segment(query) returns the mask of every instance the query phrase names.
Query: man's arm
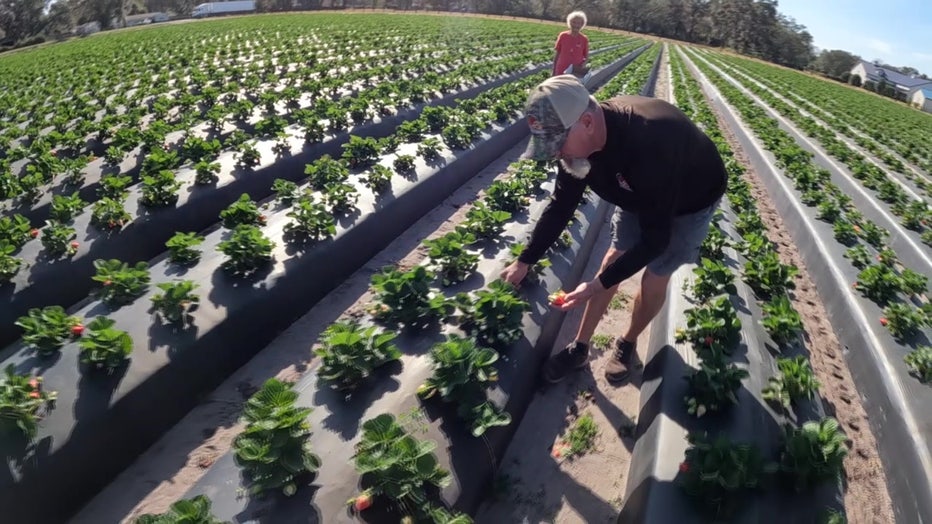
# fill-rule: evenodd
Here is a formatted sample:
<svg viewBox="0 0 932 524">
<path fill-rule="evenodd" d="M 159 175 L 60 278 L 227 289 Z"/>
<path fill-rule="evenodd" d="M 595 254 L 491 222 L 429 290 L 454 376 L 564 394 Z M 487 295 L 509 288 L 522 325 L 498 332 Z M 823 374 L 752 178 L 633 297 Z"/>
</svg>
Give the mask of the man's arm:
<svg viewBox="0 0 932 524">
<path fill-rule="evenodd" d="M 558 168 L 555 188 L 549 202 L 533 230 L 529 242 L 517 260 L 528 265 L 532 265 L 542 258 L 547 249 L 555 242 L 572 217 L 582 197 L 586 187 L 586 181 L 575 178 L 565 171 L 562 166 Z"/>
</svg>

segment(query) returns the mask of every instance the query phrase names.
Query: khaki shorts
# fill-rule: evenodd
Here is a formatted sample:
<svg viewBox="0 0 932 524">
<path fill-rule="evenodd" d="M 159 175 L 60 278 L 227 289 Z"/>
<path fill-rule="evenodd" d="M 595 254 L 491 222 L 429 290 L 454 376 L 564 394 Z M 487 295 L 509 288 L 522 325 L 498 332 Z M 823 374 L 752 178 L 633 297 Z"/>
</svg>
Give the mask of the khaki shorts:
<svg viewBox="0 0 932 524">
<path fill-rule="evenodd" d="M 659 276 L 669 276 L 684 264 L 698 262 L 700 248 L 708 233 L 712 219 L 719 206 L 721 198 L 712 205 L 695 213 L 674 217 L 671 239 L 665 251 L 647 265 L 648 271 Z M 616 207 L 612 220 L 612 248 L 621 251 L 628 251 L 640 241 L 641 230 L 637 214 Z"/>
</svg>

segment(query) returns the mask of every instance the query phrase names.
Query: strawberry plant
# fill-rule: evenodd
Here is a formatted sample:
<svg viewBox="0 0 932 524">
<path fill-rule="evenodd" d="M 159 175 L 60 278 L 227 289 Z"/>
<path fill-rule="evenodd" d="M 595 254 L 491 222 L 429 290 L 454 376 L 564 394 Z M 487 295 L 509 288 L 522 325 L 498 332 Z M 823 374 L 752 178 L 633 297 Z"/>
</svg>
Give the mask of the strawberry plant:
<svg viewBox="0 0 932 524">
<path fill-rule="evenodd" d="M 881 264 L 869 266 L 860 272 L 855 287 L 866 297 L 881 305 L 883 305 L 894 299 L 900 290 L 901 282 L 899 277 L 889 266 Z"/>
<path fill-rule="evenodd" d="M 334 184 L 340 184 L 346 182 L 349 176 L 349 170 L 343 162 L 334 159 L 327 155 L 323 155 L 312 163 L 305 166 L 305 173 L 308 177 L 309 183 L 312 188 L 319 191 L 325 190 L 327 186 Z"/>
<path fill-rule="evenodd" d="M 368 497 L 383 496 L 404 511 L 426 511 L 432 506 L 426 495 L 427 485 L 443 488 L 448 485 L 451 479 L 450 474 L 440 466 L 433 452 L 437 445 L 432 441 L 419 441 L 411 436 L 399 425 L 392 414 L 383 414 L 362 423 L 362 437 L 355 447 L 354 459 L 357 472 L 363 477 L 363 481 L 368 487 L 364 493 Z"/>
<path fill-rule="evenodd" d="M 766 254 L 753 258 L 745 263 L 744 279 L 760 298 L 766 299 L 795 288 L 795 283 L 793 279 L 798 273 L 798 267 L 782 264 L 777 254 L 772 251 Z"/>
<path fill-rule="evenodd" d="M 919 333 L 924 323 L 926 323 L 926 316 L 922 310 L 905 303 L 893 303 L 884 308 L 882 321 L 893 336 L 900 341 L 907 340 Z"/>
<path fill-rule="evenodd" d="M 504 229 L 505 224 L 510 220 L 512 215 L 509 211 L 495 210 L 491 209 L 484 201 L 476 201 L 467 213 L 466 218 L 460 229 L 467 231 L 479 239 L 495 239 Z"/>
<path fill-rule="evenodd" d="M 714 261 L 707 258 L 702 258 L 699 265 L 693 271 L 696 276 L 696 279 L 692 286 L 695 297 L 701 301 L 723 294 L 736 294 L 737 290 L 734 284 L 734 275 L 722 262 Z"/>
<path fill-rule="evenodd" d="M 380 194 L 387 190 L 391 187 L 391 179 L 393 175 L 392 171 L 387 167 L 377 163 L 370 168 L 363 178 L 363 184 L 375 194 Z"/>
<path fill-rule="evenodd" d="M 93 204 L 92 212 L 91 223 L 100 229 L 106 231 L 120 228 L 128 222 L 131 218 L 130 214 L 125 210 L 123 200 L 109 197 L 104 197 Z"/>
<path fill-rule="evenodd" d="M 876 225 L 870 221 L 866 221 L 859 227 L 861 228 L 859 235 L 869 244 L 877 249 L 881 249 L 884 244 L 884 240 L 889 236 L 889 232 L 887 230 Z"/>
<path fill-rule="evenodd" d="M 325 194 L 325 199 L 331 210 L 334 215 L 341 214 L 346 214 L 356 208 L 356 203 L 359 197 L 359 194 L 354 185 L 347 183 L 336 183 L 325 186 Z"/>
<path fill-rule="evenodd" d="M 400 175 L 404 175 L 412 171 L 414 167 L 414 156 L 410 155 L 398 155 L 393 162 L 393 166 L 396 172 Z"/>
<path fill-rule="evenodd" d="M 80 350 L 80 361 L 91 369 L 105 369 L 110 372 L 122 365 L 127 359 L 133 348 L 133 341 L 128 333 L 114 328 L 115 321 L 106 317 L 98 316 L 86 326 L 88 332 L 79 340 Z"/>
<path fill-rule="evenodd" d="M 194 263 L 200 258 L 201 252 L 194 247 L 203 242 L 204 238 L 193 232 L 177 232 L 165 243 L 166 247 L 169 251 L 169 260 L 174 263 L 185 265 Z"/>
<path fill-rule="evenodd" d="M 44 248 L 50 257 L 57 258 L 65 254 L 73 255 L 77 249 L 76 242 L 70 242 L 75 236 L 75 229 L 71 227 L 55 221 L 46 221 L 46 226 L 43 230 L 40 240 Z"/>
<path fill-rule="evenodd" d="M 753 232 L 744 234 L 738 248 L 748 259 L 753 259 L 768 254 L 774 250 L 774 245 L 766 236 L 759 232 Z"/>
<path fill-rule="evenodd" d="M 125 175 L 111 174 L 102 177 L 100 181 L 99 195 L 102 197 L 109 197 L 118 200 L 123 200 L 127 193 L 127 188 L 133 181 L 131 177 Z"/>
<path fill-rule="evenodd" d="M 522 325 L 524 312 L 530 310 L 530 305 L 519 297 L 513 287 L 503 281 L 497 280 L 490 283 L 487 288 L 470 293 L 458 293 L 454 299 L 461 313 L 458 323 L 481 344 L 485 344 L 496 348 L 507 348 L 519 340 L 523 334 Z"/>
<path fill-rule="evenodd" d="M 33 229 L 28 219 L 19 214 L 14 214 L 11 216 L 6 216 L 0 217 L 0 243 L 5 243 L 17 249 L 21 247 L 28 241 L 38 235 L 38 230 Z"/>
<path fill-rule="evenodd" d="M 497 380 L 498 374 L 494 364 L 499 358 L 498 353 L 491 349 L 478 347 L 473 340 L 452 335 L 445 340 L 435 345 L 430 352 L 434 370 L 432 377 L 418 388 L 418 395 L 422 398 L 427 399 L 438 393 L 443 400 L 457 404 L 459 416 L 471 422 L 473 435 L 479 437 L 490 427 L 498 425 L 504 426 L 510 423 L 510 416 L 489 403 L 490 411 L 486 406 L 486 389 Z"/>
<path fill-rule="evenodd" d="M 198 287 L 196 283 L 190 280 L 156 284 L 163 292 L 151 296 L 152 308 L 159 313 L 167 322 L 174 323 L 181 322 L 186 318 L 191 307 L 199 302 L 199 297 L 193 290 Z"/>
<path fill-rule="evenodd" d="M 905 355 L 904 360 L 911 372 L 915 375 L 923 382 L 929 383 L 932 382 L 932 346 L 921 346 Z"/>
<path fill-rule="evenodd" d="M 44 415 L 49 413 L 54 407 L 56 393 L 43 390 L 41 386 L 42 381 L 41 377 L 33 377 L 16 373 L 13 364 L 9 364 L 4 371 L 4 379 L 0 385 L 0 433 L 8 433 L 17 431 L 30 440 L 36 436 L 38 429 L 38 423 Z"/>
<path fill-rule="evenodd" d="M 205 495 L 199 495 L 189 499 L 184 499 L 174 502 L 164 514 L 142 514 L 134 520 L 133 524 L 229 524 L 214 517 L 211 512 L 211 502 Z"/>
<path fill-rule="evenodd" d="M 724 258 L 724 249 L 732 244 L 727 235 L 722 232 L 718 227 L 711 227 L 707 236 L 701 245 L 700 250 L 700 257 L 712 260 L 720 260 Z"/>
<path fill-rule="evenodd" d="M 146 175 L 142 177 L 142 182 L 141 186 L 142 196 L 139 202 L 149 207 L 165 207 L 174 204 L 178 199 L 178 191 L 183 183 L 177 181 L 173 172 L 169 170 L 163 170 L 151 175 Z"/>
<path fill-rule="evenodd" d="M 792 403 L 805 399 L 811 400 L 820 385 L 816 379 L 808 360 L 803 356 L 798 356 L 794 358 L 778 358 L 776 362 L 779 372 L 778 376 L 769 378 L 769 385 L 762 390 L 762 395 L 764 399 L 789 409 Z"/>
<path fill-rule="evenodd" d="M 261 156 L 257 149 L 251 144 L 247 142 L 243 142 L 236 147 L 237 151 L 236 157 L 237 161 L 237 165 L 244 169 L 251 169 L 258 165 L 261 160 Z"/>
<path fill-rule="evenodd" d="M 741 386 L 741 381 L 749 376 L 748 371 L 731 364 L 726 364 L 723 359 L 713 358 L 704 360 L 700 365 L 700 369 L 686 378 L 689 385 L 689 394 L 684 398 L 688 413 L 698 418 L 709 412 L 716 412 L 724 409 L 729 405 L 737 404 L 738 400 L 735 393 Z"/>
<path fill-rule="evenodd" d="M 221 212 L 219 216 L 223 226 L 228 229 L 233 229 L 241 225 L 259 225 L 263 222 L 261 213 L 255 203 L 251 199 L 248 194 L 243 193 L 236 202 L 234 202 Z"/>
<path fill-rule="evenodd" d="M 709 350 L 713 354 L 724 352 L 730 353 L 731 348 L 739 341 L 741 325 L 736 312 L 728 296 L 719 296 L 697 307 L 687 309 L 685 313 L 687 324 L 685 336 L 692 344 L 701 357 Z"/>
<path fill-rule="evenodd" d="M 827 417 L 819 421 L 811 421 L 804 423 L 800 429 L 787 425 L 785 429 L 780 468 L 793 482 L 798 491 L 810 488 L 822 482 L 839 480 L 844 471 L 844 459 L 848 451 L 845 442 L 845 436 L 835 418 Z"/>
<path fill-rule="evenodd" d="M 272 189 L 276 196 L 276 200 L 283 205 L 290 205 L 298 196 L 298 185 L 294 182 L 284 179 L 278 178 L 273 181 Z"/>
<path fill-rule="evenodd" d="M 272 250 L 275 245 L 273 241 L 265 237 L 256 226 L 243 224 L 236 227 L 229 239 L 219 243 L 217 249 L 228 257 L 222 264 L 225 270 L 236 276 L 247 276 L 272 260 Z"/>
<path fill-rule="evenodd" d="M 298 396 L 292 385 L 273 378 L 265 382 L 260 390 L 251 396 L 244 407 L 243 419 L 246 423 L 245 429 L 235 438 L 233 445 L 235 461 L 252 483 L 249 494 L 258 494 L 280 489 L 285 496 L 292 496 L 297 490 L 297 480 L 303 475 L 315 473 L 321 465 L 321 459 L 311 451 L 309 441 L 311 432 L 306 419 L 312 409 L 295 407 Z"/>
<path fill-rule="evenodd" d="M 475 243 L 476 239 L 470 232 L 453 231 L 435 239 L 424 241 L 424 245 L 428 248 L 428 255 L 432 267 L 440 277 L 444 286 L 448 286 L 464 281 L 477 267 L 479 256 L 468 251 L 468 246 Z"/>
<path fill-rule="evenodd" d="M 0 239 L 0 285 L 10 281 L 19 272 L 24 260 L 11 255 L 17 248 Z"/>
<path fill-rule="evenodd" d="M 738 232 L 743 235 L 748 233 L 755 232 L 764 231 L 766 228 L 761 219 L 759 214 L 755 211 L 747 211 L 739 214 L 735 223 L 735 227 Z"/>
<path fill-rule="evenodd" d="M 162 149 L 153 149 L 146 157 L 143 161 L 140 172 L 143 176 L 156 174 L 162 171 L 175 169 L 180 165 L 182 160 L 176 151 L 170 151 Z"/>
<path fill-rule="evenodd" d="M 319 341 L 320 346 L 313 351 L 321 360 L 321 365 L 317 372 L 319 377 L 334 384 L 339 390 L 353 390 L 378 367 L 400 358 L 401 353 L 393 342 L 396 334 L 389 332 L 380 332 L 374 327 L 363 328 L 355 321 L 334 323 L 325 330 Z"/>
<path fill-rule="evenodd" d="M 450 307 L 443 295 L 431 293 L 430 285 L 436 276 L 423 266 L 416 266 L 408 271 L 402 271 L 392 268 L 388 268 L 372 276 L 372 284 L 378 303 L 370 308 L 371 313 L 379 320 L 399 323 L 409 327 L 421 326 L 435 319 L 445 317 Z"/>
<path fill-rule="evenodd" d="M 761 323 L 774 342 L 782 347 L 795 339 L 803 327 L 800 315 L 794 308 L 787 295 L 775 296 L 762 306 L 764 316 Z"/>
<path fill-rule="evenodd" d="M 927 276 L 912 270 L 908 268 L 904 268 L 900 274 L 900 286 L 902 291 L 908 295 L 921 295 L 925 293 L 927 289 L 928 276 Z"/>
<path fill-rule="evenodd" d="M 296 201 L 287 215 L 293 220 L 284 226 L 284 231 L 286 235 L 304 240 L 316 241 L 336 235 L 336 228 L 333 215 L 323 203 L 315 203 L 312 196 L 305 196 Z"/>
<path fill-rule="evenodd" d="M 834 222 L 833 227 L 834 238 L 840 243 L 846 246 L 850 246 L 857 242 L 858 232 L 854 225 L 843 219 Z"/>
<path fill-rule="evenodd" d="M 417 147 L 417 155 L 428 161 L 437 160 L 440 156 L 440 152 L 442 147 L 440 140 L 435 137 L 429 137 L 422 140 Z"/>
<path fill-rule="evenodd" d="M 860 244 L 859 244 L 854 247 L 847 249 L 844 256 L 850 260 L 853 266 L 859 269 L 863 269 L 869 266 L 872 262 L 871 256 L 866 247 Z"/>
<path fill-rule="evenodd" d="M 485 198 L 490 208 L 494 210 L 499 210 L 514 213 L 522 211 L 529 206 L 530 202 L 527 191 L 520 179 L 510 178 L 511 179 L 498 180 L 494 182 L 486 189 Z"/>
<path fill-rule="evenodd" d="M 116 305 L 129 303 L 148 289 L 150 279 L 148 263 L 141 261 L 131 268 L 128 264 L 115 259 L 107 260 L 98 259 L 93 262 L 97 274 L 91 279 L 102 284 L 102 288 L 97 292 L 100 298 L 109 305 Z"/>
<path fill-rule="evenodd" d="M 194 165 L 195 173 L 195 184 L 200 185 L 208 185 L 218 181 L 218 175 L 221 169 L 221 165 L 216 162 L 211 162 L 206 159 L 198 160 Z"/>
<path fill-rule="evenodd" d="M 833 223 L 841 217 L 841 208 L 835 200 L 826 200 L 818 205 L 818 213 L 817 217 L 822 220 L 831 223 Z"/>
<path fill-rule="evenodd" d="M 686 451 L 684 460 L 680 465 L 678 483 L 687 495 L 717 522 L 726 521 L 733 517 L 743 503 L 748 499 L 748 492 L 760 488 L 762 475 L 775 471 L 775 465 L 766 463 L 758 448 L 751 444 L 733 443 L 722 435 L 710 440 L 706 434 L 690 433 L 686 437 L 690 445 Z"/>
<path fill-rule="evenodd" d="M 42 358 L 56 354 L 73 333 L 73 327 L 81 325 L 80 319 L 74 316 L 69 316 L 61 306 L 55 305 L 42 308 L 31 308 L 26 315 L 18 318 L 15 324 L 23 329 L 22 340 Z"/>
<path fill-rule="evenodd" d="M 341 146 L 343 150 L 342 159 L 346 161 L 350 167 L 355 169 L 370 166 L 378 159 L 380 149 L 378 141 L 372 137 L 361 137 L 354 135 L 350 135 L 349 141 Z"/>
<path fill-rule="evenodd" d="M 73 219 L 75 215 L 79 214 L 87 204 L 79 197 L 76 191 L 71 196 L 53 195 L 51 206 L 49 217 L 60 222 L 69 222 Z"/>
</svg>

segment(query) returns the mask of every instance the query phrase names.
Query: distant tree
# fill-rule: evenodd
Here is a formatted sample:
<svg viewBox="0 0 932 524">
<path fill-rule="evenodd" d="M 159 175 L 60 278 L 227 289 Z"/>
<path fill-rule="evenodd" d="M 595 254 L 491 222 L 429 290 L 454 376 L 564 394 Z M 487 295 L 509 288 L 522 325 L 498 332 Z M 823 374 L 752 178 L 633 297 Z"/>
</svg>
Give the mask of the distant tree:
<svg viewBox="0 0 932 524">
<path fill-rule="evenodd" d="M 832 78 L 839 79 L 845 79 L 845 75 L 850 74 L 850 70 L 862 60 L 858 56 L 843 50 L 824 50 L 810 63 L 810 68 Z"/>
</svg>

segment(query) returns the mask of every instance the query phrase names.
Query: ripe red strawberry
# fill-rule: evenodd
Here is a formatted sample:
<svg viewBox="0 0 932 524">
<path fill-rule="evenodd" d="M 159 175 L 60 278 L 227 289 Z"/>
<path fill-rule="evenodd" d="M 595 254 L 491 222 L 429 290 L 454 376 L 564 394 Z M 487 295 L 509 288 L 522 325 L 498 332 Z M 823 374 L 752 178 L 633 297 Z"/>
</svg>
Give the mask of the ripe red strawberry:
<svg viewBox="0 0 932 524">
<path fill-rule="evenodd" d="M 713 337 L 709 336 L 708 336 L 704 338 L 705 345 L 710 346 L 714 343 L 714 341 Z"/>
<path fill-rule="evenodd" d="M 882 317 L 880 318 L 880 322 L 882 326 L 887 326 L 888 324 L 888 320 L 886 319 L 888 318 Z"/>
<path fill-rule="evenodd" d="M 72 249 L 76 249 L 79 247 L 79 243 L 77 241 L 73 241 L 69 244 Z"/>
<path fill-rule="evenodd" d="M 549 295 L 548 299 L 553 306 L 560 306 L 566 304 L 566 293 L 561 290 Z"/>
<path fill-rule="evenodd" d="M 85 329 L 83 325 L 79 324 L 72 326 L 71 330 L 71 334 L 74 336 L 78 337 L 82 335 L 84 330 Z"/>
<path fill-rule="evenodd" d="M 112 285 L 112 280 L 106 280 L 103 282 L 103 286 L 106 287 Z"/>
<path fill-rule="evenodd" d="M 364 493 L 358 496 L 357 496 L 354 502 L 354 509 L 358 512 L 364 511 L 369 508 L 372 504 L 372 498 L 368 493 Z"/>
<path fill-rule="evenodd" d="M 682 462 L 679 466 L 679 471 L 682 473 L 686 473 L 689 471 L 690 467 L 688 463 L 686 462 Z"/>
<path fill-rule="evenodd" d="M 40 232 L 39 229 L 33 228 L 30 232 L 31 239 L 32 238 L 36 238 L 38 237 Z"/>
</svg>

